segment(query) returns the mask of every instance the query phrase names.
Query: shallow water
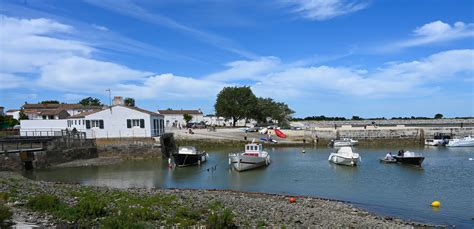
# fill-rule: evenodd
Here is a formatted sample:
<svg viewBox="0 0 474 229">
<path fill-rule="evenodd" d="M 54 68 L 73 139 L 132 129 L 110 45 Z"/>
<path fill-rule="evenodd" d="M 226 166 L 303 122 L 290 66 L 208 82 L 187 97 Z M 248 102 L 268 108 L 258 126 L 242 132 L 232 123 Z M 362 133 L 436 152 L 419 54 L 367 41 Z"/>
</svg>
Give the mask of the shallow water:
<svg viewBox="0 0 474 229">
<path fill-rule="evenodd" d="M 474 148 L 411 148 L 410 150 L 423 153 L 425 157 L 423 168 L 393 164 L 383 164 L 377 161 L 389 151 L 397 153 L 398 148 L 364 148 L 358 147 L 353 150 L 362 156 L 362 164 L 357 167 L 349 167 L 331 164 L 327 160 L 330 153 L 335 150 L 328 148 L 306 148 L 306 153 L 301 153 L 302 148 L 267 148 L 272 160 L 272 165 L 263 168 L 239 173 L 229 169 L 227 153 L 240 150 L 231 148 L 209 150 L 210 160 L 201 166 L 169 169 L 165 160 L 152 160 L 126 161 L 120 164 L 106 166 L 39 170 L 26 174 L 27 177 L 38 180 L 73 182 L 94 185 L 104 185 L 116 187 L 202 188 L 209 189 L 228 189 L 244 191 L 263 192 L 298 195 L 307 195 L 349 201 L 360 207 L 379 214 L 393 216 L 423 222 L 453 225 L 470 228 L 474 227 L 474 159 Z M 440 208 L 431 208 L 430 203 L 434 200 L 439 200 L 442 204 Z"/>
</svg>

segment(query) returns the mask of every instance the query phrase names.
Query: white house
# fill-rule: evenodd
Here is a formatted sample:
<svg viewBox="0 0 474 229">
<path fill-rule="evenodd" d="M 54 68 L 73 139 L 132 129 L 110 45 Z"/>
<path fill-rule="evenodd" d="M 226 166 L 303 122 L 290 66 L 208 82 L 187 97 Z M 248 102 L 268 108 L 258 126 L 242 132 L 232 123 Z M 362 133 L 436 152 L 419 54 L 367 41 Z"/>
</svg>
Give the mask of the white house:
<svg viewBox="0 0 474 229">
<path fill-rule="evenodd" d="M 164 127 L 164 119 L 162 115 L 135 107 L 120 105 L 115 105 L 100 111 L 85 112 L 69 117 L 66 124 L 68 129 L 72 131 L 74 128 L 78 131 L 85 132 L 88 138 L 110 138 L 133 137 L 154 137 L 162 135 L 165 132 Z"/>
<path fill-rule="evenodd" d="M 208 115 L 204 116 L 203 120 L 207 125 L 216 126 L 232 126 L 233 124 L 233 120 L 231 119 L 226 119 L 223 117 L 212 115 Z M 245 123 L 245 119 L 239 119 L 241 120 L 237 120 L 236 126 L 248 126 L 246 125 L 252 126 L 256 124 L 257 123 L 256 121 L 252 119 L 248 120 L 248 123 Z"/>
<path fill-rule="evenodd" d="M 14 109 L 9 109 L 11 110 L 7 110 L 5 113 L 6 116 L 10 116 L 14 119 L 19 120 L 20 112 L 20 110 Z"/>
<path fill-rule="evenodd" d="M 116 105 L 108 108 L 109 109 L 85 112 L 63 119 L 51 119 L 21 120 L 21 126 L 20 133 L 22 136 L 41 135 L 45 136 L 52 135 L 67 129 L 72 132 L 75 129 L 81 132 L 85 132 L 87 138 L 116 138 L 139 137 L 156 137 L 161 135 L 165 132 L 164 127 L 164 119 L 162 115 L 135 107 L 131 107 L 122 105 Z"/>
<path fill-rule="evenodd" d="M 196 110 L 173 110 L 170 109 L 166 110 L 158 110 L 158 113 L 164 116 L 165 122 L 165 126 L 168 128 L 173 127 L 177 127 L 180 125 L 185 127 L 186 123 L 183 116 L 184 114 L 188 114 L 192 116 L 192 118 L 191 122 L 199 122 L 197 123 L 204 121 L 204 117 L 202 112 L 200 109 Z"/>
</svg>

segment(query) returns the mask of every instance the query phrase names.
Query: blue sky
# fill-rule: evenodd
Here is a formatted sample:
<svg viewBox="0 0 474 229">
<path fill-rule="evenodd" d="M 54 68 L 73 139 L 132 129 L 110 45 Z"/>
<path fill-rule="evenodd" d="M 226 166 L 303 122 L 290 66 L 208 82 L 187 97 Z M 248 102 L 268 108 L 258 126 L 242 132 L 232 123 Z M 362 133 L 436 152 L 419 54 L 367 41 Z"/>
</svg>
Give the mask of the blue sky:
<svg viewBox="0 0 474 229">
<path fill-rule="evenodd" d="M 135 98 L 138 106 L 151 110 L 171 108 L 178 109 L 203 109 L 205 113 L 212 113 L 216 94 L 225 86 L 251 86 L 257 96 L 270 97 L 287 103 L 301 117 L 313 115 L 378 117 L 411 116 L 434 116 L 437 112 L 449 117 L 474 115 L 474 1 L 414 0 L 410 1 L 340 0 L 278 0 L 274 1 L 178 0 L 155 1 L 149 0 L 134 1 L 90 0 L 83 1 L 27 0 L 2 0 L 0 4 L 0 104 L 8 109 L 17 108 L 26 101 L 30 103 L 53 99 L 65 102 L 76 102 L 87 96 L 98 97 L 104 102 L 108 101 L 107 88 L 111 88 L 112 94 Z"/>
</svg>

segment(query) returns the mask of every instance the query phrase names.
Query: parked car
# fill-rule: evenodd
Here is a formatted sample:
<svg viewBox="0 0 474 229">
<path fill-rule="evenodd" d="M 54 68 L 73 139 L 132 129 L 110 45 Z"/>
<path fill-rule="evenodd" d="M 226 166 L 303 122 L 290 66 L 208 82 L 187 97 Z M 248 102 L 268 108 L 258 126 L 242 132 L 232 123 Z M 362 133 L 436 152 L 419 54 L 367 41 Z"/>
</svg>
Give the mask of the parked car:
<svg viewBox="0 0 474 229">
<path fill-rule="evenodd" d="M 195 123 L 193 127 L 191 128 L 203 129 L 207 128 L 207 125 L 203 122 L 199 122 L 201 123 Z"/>
</svg>

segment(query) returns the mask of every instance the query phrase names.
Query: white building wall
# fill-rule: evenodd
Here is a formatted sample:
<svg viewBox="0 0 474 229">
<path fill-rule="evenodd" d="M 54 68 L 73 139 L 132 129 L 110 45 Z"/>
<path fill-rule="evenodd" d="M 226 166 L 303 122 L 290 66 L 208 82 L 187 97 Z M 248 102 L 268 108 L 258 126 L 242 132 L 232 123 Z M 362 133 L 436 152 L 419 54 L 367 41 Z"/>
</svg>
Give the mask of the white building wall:
<svg viewBox="0 0 474 229">
<path fill-rule="evenodd" d="M 20 112 L 21 111 L 14 111 L 12 112 L 6 112 L 5 114 L 9 116 L 12 116 L 14 119 L 19 120 Z"/>
<path fill-rule="evenodd" d="M 184 127 L 186 124 L 186 123 L 184 119 L 183 114 L 164 114 L 165 124 L 166 127 L 169 128 L 173 126 L 173 123 L 182 124 L 180 125 Z M 204 121 L 204 117 L 203 114 L 189 114 L 193 117 L 191 121 L 192 122 L 200 122 Z"/>
<path fill-rule="evenodd" d="M 44 120 L 39 119 L 35 120 L 20 120 L 20 136 L 52 136 L 56 135 L 67 128 L 67 120 Z"/>
<path fill-rule="evenodd" d="M 163 116 L 157 115 L 152 115 L 124 107 L 120 106 L 115 106 L 110 109 L 106 109 L 102 111 L 88 115 L 82 119 L 68 119 L 72 124 L 68 127 L 71 131 L 75 127 L 78 131 L 85 132 L 88 138 L 110 138 L 133 137 L 149 137 L 158 136 L 164 133 L 159 126 L 157 131 L 154 130 L 153 125 L 153 119 L 161 120 Z M 139 126 L 134 126 L 130 128 L 127 127 L 127 119 L 144 119 L 144 129 Z M 91 120 L 103 120 L 104 128 L 96 127 L 86 128 L 87 121 L 93 122 Z"/>
</svg>

